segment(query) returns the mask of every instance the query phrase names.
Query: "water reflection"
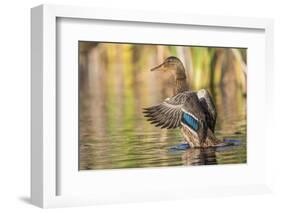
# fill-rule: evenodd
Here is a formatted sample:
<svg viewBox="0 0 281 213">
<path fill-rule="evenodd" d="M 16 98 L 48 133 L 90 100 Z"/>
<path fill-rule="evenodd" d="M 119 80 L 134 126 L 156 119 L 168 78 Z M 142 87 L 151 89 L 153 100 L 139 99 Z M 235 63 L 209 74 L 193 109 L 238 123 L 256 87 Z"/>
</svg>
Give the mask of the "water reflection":
<svg viewBox="0 0 281 213">
<path fill-rule="evenodd" d="M 234 139 L 241 142 L 233 146 L 217 148 L 180 150 L 171 152 L 170 148 L 181 143 L 183 139 L 178 129 L 172 130 L 162 130 L 151 125 L 144 117 L 142 113 L 142 108 L 159 103 L 172 94 L 173 88 L 173 78 L 169 73 L 149 72 L 150 68 L 162 61 L 165 54 L 166 49 L 161 46 L 153 47 L 156 52 L 152 51 L 150 47 L 143 45 L 114 45 L 98 46 L 90 44 L 91 48 L 84 48 L 80 53 L 80 95 L 79 99 L 80 109 L 80 170 L 95 169 L 132 168 L 148 167 L 206 165 L 217 164 L 246 163 L 246 102 L 245 93 L 237 87 L 237 81 L 230 73 L 237 73 L 233 61 L 221 66 L 221 72 L 225 73 L 223 80 L 224 84 L 217 85 L 209 89 L 213 95 L 218 114 L 216 134 L 219 139 Z M 175 51 L 189 57 L 194 56 L 197 50 L 193 52 L 188 47 L 182 48 L 177 47 Z M 195 68 L 197 65 L 184 64 L 190 69 L 190 79 L 199 78 Z M 217 54 L 221 61 L 229 56 L 222 55 L 219 50 Z M 207 86 L 193 84 L 191 88 L 196 89 Z"/>
<path fill-rule="evenodd" d="M 80 169 L 132 168 L 146 167 L 192 165 L 228 164 L 233 163 L 246 163 L 246 131 L 245 100 L 243 96 L 238 96 L 241 100 L 233 102 L 226 100 L 229 97 L 221 95 L 218 87 L 216 94 L 224 98 L 219 99 L 215 99 L 218 112 L 223 112 L 218 114 L 218 120 L 216 132 L 218 138 L 222 138 L 240 141 L 240 143 L 232 146 L 218 148 L 198 149 L 190 149 L 171 152 L 169 151 L 172 146 L 180 144 L 183 140 L 179 130 L 162 130 L 147 123 L 140 110 L 132 111 L 130 115 L 125 115 L 127 112 L 121 109 L 119 105 L 115 103 L 114 113 L 100 108 L 98 114 L 95 109 L 99 107 L 95 100 L 95 96 L 89 96 L 83 99 L 80 122 L 81 135 L 80 144 Z M 234 107 L 225 104 L 234 104 L 239 101 L 245 103 Z M 119 116 L 111 116 L 117 112 Z M 123 107 L 126 103 L 121 104 Z M 104 122 L 98 123 L 102 120 Z M 124 100 L 128 97 L 124 97 Z"/>
<path fill-rule="evenodd" d="M 210 165 L 217 164 L 217 162 L 215 148 L 209 148 L 203 149 L 197 148 L 199 149 L 187 149 L 187 150 L 182 156 L 182 160 L 184 165 Z"/>
</svg>

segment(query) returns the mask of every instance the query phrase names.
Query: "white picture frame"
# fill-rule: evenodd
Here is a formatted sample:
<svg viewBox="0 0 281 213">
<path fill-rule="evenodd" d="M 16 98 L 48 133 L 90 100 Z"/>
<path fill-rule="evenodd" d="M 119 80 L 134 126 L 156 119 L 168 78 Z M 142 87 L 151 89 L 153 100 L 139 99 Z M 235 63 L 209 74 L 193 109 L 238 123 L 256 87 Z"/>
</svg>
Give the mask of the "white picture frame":
<svg viewBox="0 0 281 213">
<path fill-rule="evenodd" d="M 101 22 L 111 21 L 118 23 L 117 27 L 123 23 L 132 23 L 139 24 L 144 23 L 168 27 L 177 26 L 181 27 L 192 26 L 209 29 L 221 29 L 227 32 L 248 30 L 261 33 L 262 52 L 257 56 L 262 67 L 254 67 L 260 70 L 260 76 L 254 76 L 248 80 L 250 91 L 256 91 L 261 93 L 262 104 L 258 107 L 254 106 L 258 99 L 253 96 L 249 100 L 248 113 L 251 109 L 250 122 L 254 124 L 257 120 L 252 114 L 262 112 L 265 106 L 269 109 L 264 119 L 270 124 L 273 113 L 273 96 L 269 93 L 273 88 L 272 82 L 273 74 L 273 21 L 269 19 L 206 16 L 198 15 L 155 13 L 143 11 L 127 11 L 107 9 L 66 6 L 42 5 L 31 9 L 31 47 L 32 61 L 31 65 L 32 98 L 31 109 L 32 115 L 31 124 L 31 199 L 32 203 L 43 208 L 50 207 L 85 205 L 101 203 L 112 203 L 133 201 L 174 199 L 205 196 L 262 193 L 271 191 L 270 151 L 269 145 L 272 140 L 271 128 L 267 125 L 263 133 L 257 133 L 255 138 L 250 132 L 249 143 L 252 144 L 251 140 L 265 141 L 264 145 L 259 143 L 255 146 L 250 145 L 249 150 L 251 152 L 249 157 L 254 159 L 261 153 L 263 146 L 266 151 L 262 157 L 267 159 L 260 168 L 249 165 L 240 165 L 229 167 L 222 167 L 217 169 L 213 167 L 193 169 L 189 174 L 194 173 L 194 178 L 204 175 L 210 175 L 215 172 L 223 176 L 223 170 L 230 174 L 237 172 L 238 176 L 245 174 L 249 177 L 231 183 L 223 182 L 212 185 L 201 185 L 195 181 L 192 188 L 190 186 L 182 187 L 176 184 L 163 189 L 164 184 L 169 180 L 187 177 L 186 170 L 182 168 L 172 168 L 168 170 L 158 169 L 135 169 L 128 170 L 124 169 L 113 172 L 89 173 L 79 180 L 87 182 L 96 175 L 98 181 L 108 180 L 112 177 L 116 180 L 120 180 L 119 184 L 123 188 L 114 185 L 110 185 L 113 191 L 107 190 L 97 186 L 89 187 L 81 186 L 82 190 L 78 193 L 71 193 L 71 191 L 79 191 L 78 180 L 70 171 L 75 171 L 76 165 L 68 164 L 69 170 L 65 170 L 65 160 L 61 155 L 62 148 L 65 156 L 71 156 L 71 151 L 64 151 L 64 144 L 58 144 L 58 104 L 61 97 L 58 93 L 62 79 L 57 78 L 58 60 L 58 34 L 59 20 L 97 20 Z M 139 179 L 145 180 L 148 178 L 167 177 L 154 188 L 147 188 Z M 138 184 L 126 180 L 125 173 L 132 177 L 139 177 Z M 60 193 L 63 183 L 67 189 L 65 193 Z M 97 194 L 86 193 L 86 190 L 92 190 L 96 189 Z M 61 76 L 66 83 L 74 79 Z M 66 174 L 71 176 L 67 180 L 60 177 Z M 261 82 L 262 86 L 253 84 L 254 81 Z M 256 124 L 252 128 L 263 128 Z M 231 40 L 226 42 L 226 45 L 231 45 Z M 259 134 L 265 135 L 261 139 Z M 253 67 L 255 63 L 251 59 Z M 127 189 L 123 189 L 127 183 Z M 72 157 L 74 163 L 76 158 Z"/>
</svg>

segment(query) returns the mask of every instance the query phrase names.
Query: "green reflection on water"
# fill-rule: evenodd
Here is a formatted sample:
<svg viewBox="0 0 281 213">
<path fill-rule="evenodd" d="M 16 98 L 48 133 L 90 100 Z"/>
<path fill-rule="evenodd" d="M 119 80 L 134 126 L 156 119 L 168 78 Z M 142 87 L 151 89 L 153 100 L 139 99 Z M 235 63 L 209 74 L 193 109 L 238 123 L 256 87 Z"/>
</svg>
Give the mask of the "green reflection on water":
<svg viewBox="0 0 281 213">
<path fill-rule="evenodd" d="M 217 137 L 221 139 L 237 139 L 242 141 L 239 145 L 227 147 L 223 149 L 193 149 L 182 151 L 173 152 L 169 151 L 171 147 L 181 143 L 183 139 L 178 129 L 172 130 L 161 130 L 149 124 L 145 119 L 141 111 L 135 110 L 134 97 L 133 93 L 128 93 L 123 99 L 124 102 L 120 105 L 116 104 L 117 98 L 113 107 L 107 107 L 101 114 L 97 115 L 92 119 L 88 110 L 92 108 L 88 105 L 82 105 L 85 107 L 81 109 L 85 115 L 81 117 L 81 128 L 87 128 L 82 125 L 92 123 L 94 131 L 83 135 L 80 142 L 80 169 L 99 169 L 122 168 L 154 167 L 163 166 L 195 165 L 216 164 L 246 163 L 246 131 L 245 98 L 241 95 L 237 95 L 235 101 L 227 101 L 227 97 L 219 98 L 215 98 L 218 112 L 218 116 L 216 132 Z M 106 118 L 111 122 L 115 125 L 105 125 L 98 128 L 95 124 L 95 119 L 99 116 Z M 101 129 L 105 128 L 104 135 L 94 134 Z M 216 97 L 221 96 L 219 87 L 216 90 Z M 118 117 L 113 114 L 118 112 Z M 90 95 L 87 99 L 92 99 Z M 230 107 L 228 104 L 234 105 Z M 110 115 L 112 116 L 109 120 Z"/>
</svg>

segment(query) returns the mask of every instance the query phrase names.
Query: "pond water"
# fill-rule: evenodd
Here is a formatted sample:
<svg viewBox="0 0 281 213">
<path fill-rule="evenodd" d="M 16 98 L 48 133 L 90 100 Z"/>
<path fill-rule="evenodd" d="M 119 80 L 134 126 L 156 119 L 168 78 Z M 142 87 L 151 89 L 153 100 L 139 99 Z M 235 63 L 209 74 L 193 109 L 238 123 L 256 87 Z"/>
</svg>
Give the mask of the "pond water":
<svg viewBox="0 0 281 213">
<path fill-rule="evenodd" d="M 247 156 L 246 145 L 246 97 L 234 89 L 228 88 L 216 88 L 212 92 L 217 110 L 218 114 L 216 129 L 216 136 L 220 139 L 227 141 L 232 141 L 235 143 L 226 147 L 202 149 L 180 149 L 183 142 L 183 138 L 180 133 L 179 129 L 167 130 L 160 129 L 147 122 L 142 113 L 142 108 L 151 106 L 151 103 L 158 103 L 166 97 L 145 96 L 137 95 L 140 91 L 125 92 L 118 96 L 118 91 L 105 91 L 105 96 L 80 91 L 80 139 L 79 166 L 80 170 L 103 169 L 130 168 L 181 166 L 246 163 Z M 88 87 L 85 91 L 89 91 Z M 95 91 L 93 87 L 91 90 Z"/>
</svg>

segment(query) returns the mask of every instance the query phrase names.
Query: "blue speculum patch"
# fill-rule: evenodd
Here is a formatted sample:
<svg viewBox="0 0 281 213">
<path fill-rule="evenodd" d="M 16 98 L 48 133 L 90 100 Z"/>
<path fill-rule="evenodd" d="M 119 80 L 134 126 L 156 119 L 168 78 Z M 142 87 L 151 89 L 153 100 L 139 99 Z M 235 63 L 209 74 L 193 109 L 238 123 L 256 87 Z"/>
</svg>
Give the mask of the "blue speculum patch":
<svg viewBox="0 0 281 213">
<path fill-rule="evenodd" d="M 194 130 L 197 131 L 199 127 L 198 121 L 192 117 L 192 116 L 187 113 L 184 112 L 182 119 L 182 122 L 187 125 Z"/>
</svg>

